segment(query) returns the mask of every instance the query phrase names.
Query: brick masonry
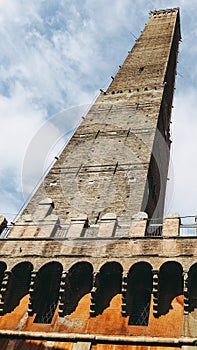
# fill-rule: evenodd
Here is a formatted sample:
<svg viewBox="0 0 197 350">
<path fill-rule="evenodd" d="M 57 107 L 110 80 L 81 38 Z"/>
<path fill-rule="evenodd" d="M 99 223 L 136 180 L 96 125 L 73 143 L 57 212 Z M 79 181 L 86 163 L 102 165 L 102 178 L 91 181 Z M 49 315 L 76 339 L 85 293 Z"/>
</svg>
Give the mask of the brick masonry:
<svg viewBox="0 0 197 350">
<path fill-rule="evenodd" d="M 196 337 L 196 308 L 195 299 L 196 261 L 197 249 L 195 245 L 196 237 L 179 237 L 180 221 L 178 214 L 164 219 L 161 232 L 157 237 L 147 236 L 147 228 L 150 218 L 162 218 L 170 148 L 170 123 L 180 28 L 178 9 L 152 12 L 147 25 L 107 90 L 101 93 L 55 164 L 24 211 L 11 230 L 7 239 L 0 239 L 0 276 L 1 280 L 0 317 L 0 328 L 33 332 L 50 332 L 129 336 L 178 337 L 185 336 Z M 135 308 L 134 299 L 142 290 L 144 297 L 149 293 L 150 316 L 148 325 L 146 317 L 138 323 L 137 316 L 132 314 L 130 307 Z M 60 344 L 48 341 L 45 345 L 55 349 L 91 349 L 90 341 Z M 106 348 L 106 344 L 100 345 L 95 343 L 91 348 Z M 34 343 L 35 348 L 42 346 L 44 342 Z M 18 343 L 13 340 L 12 348 L 16 349 Z M 147 288 L 142 288 L 143 282 Z"/>
</svg>

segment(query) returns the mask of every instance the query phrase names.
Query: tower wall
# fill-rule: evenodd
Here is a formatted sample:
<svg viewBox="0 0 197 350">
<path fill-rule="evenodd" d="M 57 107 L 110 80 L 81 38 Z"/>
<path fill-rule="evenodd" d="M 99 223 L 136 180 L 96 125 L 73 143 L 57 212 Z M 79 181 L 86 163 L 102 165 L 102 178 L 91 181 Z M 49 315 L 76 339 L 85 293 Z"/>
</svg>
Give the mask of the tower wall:
<svg viewBox="0 0 197 350">
<path fill-rule="evenodd" d="M 59 216 L 60 223 L 65 224 L 70 222 L 71 218 L 84 214 L 88 216 L 89 223 L 94 224 L 106 213 L 114 213 L 121 219 L 129 218 L 140 211 L 145 211 L 151 217 L 162 217 L 165 195 L 165 191 L 168 167 L 170 141 L 169 128 L 175 75 L 178 44 L 180 37 L 179 19 L 178 8 L 168 11 L 151 13 L 150 19 L 144 30 L 115 77 L 112 77 L 112 82 L 106 92 L 101 92 L 81 124 L 29 204 L 25 212 L 33 214 L 39 202 L 47 197 L 51 198 L 55 207 L 55 213 Z"/>
<path fill-rule="evenodd" d="M 184 238 L 179 236 L 180 220 L 177 214 L 165 219 L 147 237 L 147 229 L 150 218 L 162 218 L 163 211 L 170 145 L 170 135 L 169 130 L 180 28 L 178 9 L 152 12 L 147 25 L 107 90 L 101 93 L 44 181 L 6 238 L 0 240 L 0 337 L 9 339 L 0 341 L 3 348 L 26 349 L 29 343 L 32 349 L 41 349 L 45 346 L 52 349 L 89 350 L 133 348 L 139 349 L 187 347 L 193 344 L 191 339 L 196 336 L 195 324 L 196 316 L 196 237 Z"/>
</svg>

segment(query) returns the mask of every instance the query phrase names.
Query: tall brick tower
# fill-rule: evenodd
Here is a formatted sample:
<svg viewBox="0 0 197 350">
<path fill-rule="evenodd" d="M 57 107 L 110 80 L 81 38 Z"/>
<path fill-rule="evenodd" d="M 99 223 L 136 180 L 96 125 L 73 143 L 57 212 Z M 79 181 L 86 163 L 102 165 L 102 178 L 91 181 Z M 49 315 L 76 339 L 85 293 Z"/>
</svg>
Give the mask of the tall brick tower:
<svg viewBox="0 0 197 350">
<path fill-rule="evenodd" d="M 179 9 L 152 11 L 147 25 L 107 90 L 101 93 L 22 214 L 6 237 L 5 232 L 6 220 L 1 218 L 2 237 L 0 241 L 1 250 L 0 273 L 0 349 L 40 349 L 99 350 L 107 348 L 119 350 L 129 347 L 148 349 L 152 347 L 188 348 L 195 344 L 197 315 L 196 253 L 195 238 L 184 238 L 179 236 L 180 219 L 176 214 L 162 220 L 170 150 L 170 123 L 180 29 Z"/>
<path fill-rule="evenodd" d="M 112 82 L 106 92 L 102 91 L 68 144 L 31 201 L 26 209 L 26 213 L 40 216 L 37 209 L 40 202 L 49 197 L 55 206 L 55 212 L 62 227 L 81 214 L 87 216 L 87 225 L 96 224 L 105 214 L 112 213 L 121 221 L 129 221 L 133 215 L 139 212 L 146 212 L 149 218 L 161 218 L 163 214 L 164 201 L 169 158 L 170 138 L 169 130 L 176 65 L 178 43 L 180 36 L 178 16 L 178 9 L 169 12 L 153 13 L 147 26 L 126 59 L 115 78 L 112 76 Z M 66 229 L 60 235 L 67 236 Z"/>
</svg>

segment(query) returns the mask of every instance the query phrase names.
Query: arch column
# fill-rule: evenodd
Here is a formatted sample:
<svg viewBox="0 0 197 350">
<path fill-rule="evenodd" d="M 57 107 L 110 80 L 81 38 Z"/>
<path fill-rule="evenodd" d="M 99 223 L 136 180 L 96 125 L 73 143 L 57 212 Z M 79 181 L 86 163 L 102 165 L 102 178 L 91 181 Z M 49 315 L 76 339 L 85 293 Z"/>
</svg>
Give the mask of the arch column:
<svg viewBox="0 0 197 350">
<path fill-rule="evenodd" d="M 8 288 L 8 283 L 10 276 L 12 273 L 12 271 L 10 271 L 6 270 L 5 272 L 4 270 L 4 276 L 2 282 L 0 291 L 1 295 L 0 304 L 0 316 L 4 315 L 4 305 L 5 301 L 4 299 L 6 292 L 7 294 Z"/>
<path fill-rule="evenodd" d="M 153 314 L 156 319 L 158 316 L 158 309 L 159 293 L 159 272 L 158 270 L 154 270 L 152 271 L 153 277 L 153 288 L 152 292 L 153 296 Z"/>
<path fill-rule="evenodd" d="M 59 311 L 58 313 L 59 317 L 64 317 L 64 298 L 66 286 L 66 279 L 68 275 L 68 271 L 63 271 L 62 273 L 60 285 L 59 296 L 59 302 L 60 300 L 59 307 Z"/>
<path fill-rule="evenodd" d="M 97 316 L 96 309 L 96 303 L 97 287 L 97 279 L 100 273 L 100 271 L 95 271 L 93 274 L 93 280 L 91 294 L 90 311 L 90 315 L 91 317 L 95 317 Z"/>
<path fill-rule="evenodd" d="M 188 283 L 188 273 L 189 272 L 185 271 L 183 273 L 183 284 L 184 302 L 184 307 L 183 324 L 183 333 L 182 335 L 187 337 L 189 332 L 188 326 L 189 316 L 189 300 Z"/>
<path fill-rule="evenodd" d="M 123 272 L 122 275 L 122 307 L 121 305 L 122 311 L 122 315 L 123 317 L 127 317 L 127 308 L 126 301 L 127 285 L 128 279 L 127 275 L 128 277 L 128 272 Z"/>
<path fill-rule="evenodd" d="M 38 272 L 38 271 L 33 270 L 35 271 L 32 271 L 31 276 L 30 286 L 29 291 L 30 297 L 29 297 L 28 314 L 29 316 L 33 316 L 34 312 L 33 303 L 33 297 L 35 282 Z"/>
</svg>

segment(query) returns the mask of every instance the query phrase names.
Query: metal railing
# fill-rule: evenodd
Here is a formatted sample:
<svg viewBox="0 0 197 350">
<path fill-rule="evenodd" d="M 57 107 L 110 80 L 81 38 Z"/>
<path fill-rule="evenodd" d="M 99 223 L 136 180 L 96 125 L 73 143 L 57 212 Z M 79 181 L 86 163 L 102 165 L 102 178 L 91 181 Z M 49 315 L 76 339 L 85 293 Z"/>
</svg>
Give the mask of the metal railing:
<svg viewBox="0 0 197 350">
<path fill-rule="evenodd" d="M 196 216 L 186 216 L 184 217 L 179 217 L 180 221 L 179 232 L 174 232 L 174 237 L 197 237 L 197 233 Z M 162 237 L 163 225 L 163 219 L 159 218 L 154 219 L 147 219 L 146 231 L 145 232 L 145 237 Z M 132 217 L 120 218 L 122 217 L 118 218 L 118 222 L 117 229 L 127 231 L 129 235 L 129 229 L 132 222 Z M 58 223 L 58 228 L 53 238 L 58 239 L 66 239 L 68 229 L 69 225 L 68 224 L 61 226 Z M 89 239 L 93 238 L 96 239 L 102 239 L 97 237 L 98 227 L 94 228 L 89 227 L 86 232 L 85 237 L 81 237 Z M 9 224 L 0 234 L 0 239 L 7 239 L 10 230 L 14 227 L 13 224 Z M 29 227 L 29 225 L 25 224 L 20 224 L 16 226 Z M 36 224 L 30 225 L 36 227 L 38 223 L 34 223 Z M 173 221 L 176 218 L 172 218 Z M 112 238 L 117 238 L 116 236 Z M 50 222 L 48 225 L 50 226 Z M 141 219 L 138 220 L 141 221 Z M 41 223 L 38 224 L 41 225 Z M 124 236 L 127 237 L 127 235 Z M 136 223 L 136 218 L 135 221 Z"/>
<path fill-rule="evenodd" d="M 180 224 L 180 231 L 179 235 L 181 236 L 188 237 L 192 237 L 197 235 L 197 231 L 196 224 Z"/>
<path fill-rule="evenodd" d="M 148 237 L 161 237 L 162 235 L 162 228 L 163 224 L 162 224 L 161 220 L 155 219 L 149 219 L 147 222 L 147 226 L 145 236 Z"/>
</svg>

